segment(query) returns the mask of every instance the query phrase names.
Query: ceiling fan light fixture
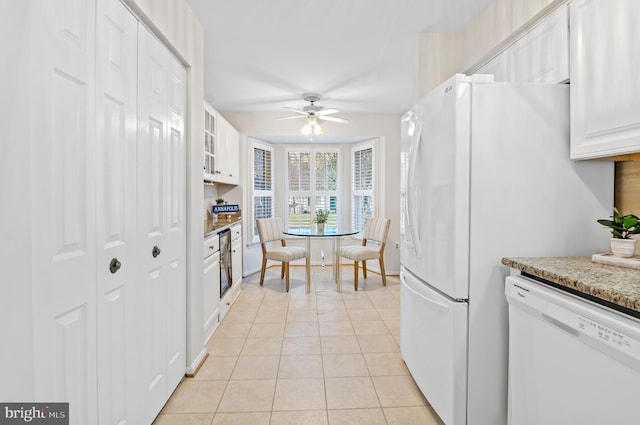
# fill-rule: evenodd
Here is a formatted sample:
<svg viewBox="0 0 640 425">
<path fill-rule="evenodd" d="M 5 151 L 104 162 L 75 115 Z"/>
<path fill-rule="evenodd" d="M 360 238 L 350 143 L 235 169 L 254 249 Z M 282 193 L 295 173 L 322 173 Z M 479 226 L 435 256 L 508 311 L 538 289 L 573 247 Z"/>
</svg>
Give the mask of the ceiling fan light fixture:
<svg viewBox="0 0 640 425">
<path fill-rule="evenodd" d="M 319 122 L 315 116 L 308 116 L 306 122 L 301 129 L 301 133 L 305 135 L 321 135 L 324 131 L 321 126 Z"/>
<path fill-rule="evenodd" d="M 299 118 L 305 118 L 306 120 L 301 129 L 301 133 L 307 136 L 316 135 L 320 135 L 325 132 L 320 124 L 320 121 L 328 121 L 340 123 L 348 123 L 349 121 L 343 118 L 331 116 L 333 114 L 339 113 L 339 110 L 334 108 L 325 108 L 320 106 L 316 106 L 314 103 L 320 99 L 320 94 L 305 93 L 304 100 L 311 103 L 303 108 L 283 107 L 299 115 L 276 118 L 279 120 L 285 120 Z"/>
</svg>

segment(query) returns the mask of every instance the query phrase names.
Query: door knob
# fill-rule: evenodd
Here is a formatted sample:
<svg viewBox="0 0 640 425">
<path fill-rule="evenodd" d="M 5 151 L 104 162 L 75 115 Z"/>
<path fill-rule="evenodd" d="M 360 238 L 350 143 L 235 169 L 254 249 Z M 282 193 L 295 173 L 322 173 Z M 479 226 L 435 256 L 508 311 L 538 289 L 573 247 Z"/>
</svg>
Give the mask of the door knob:
<svg viewBox="0 0 640 425">
<path fill-rule="evenodd" d="M 159 254 L 160 256 L 161 250 L 157 247 L 159 246 L 154 246 L 152 250 L 152 255 L 155 259 Z"/>
<path fill-rule="evenodd" d="M 121 263 L 117 258 L 113 258 L 110 263 L 109 268 L 110 272 L 113 274 L 117 272 L 121 267 Z"/>
</svg>

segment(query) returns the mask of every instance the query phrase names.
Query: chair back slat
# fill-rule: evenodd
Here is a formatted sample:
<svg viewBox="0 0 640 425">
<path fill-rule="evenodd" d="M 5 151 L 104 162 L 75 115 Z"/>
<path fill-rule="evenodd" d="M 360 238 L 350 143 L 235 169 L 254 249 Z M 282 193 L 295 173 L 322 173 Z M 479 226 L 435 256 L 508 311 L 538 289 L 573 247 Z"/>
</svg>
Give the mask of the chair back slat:
<svg viewBox="0 0 640 425">
<path fill-rule="evenodd" d="M 390 219 L 378 218 L 372 217 L 367 219 L 363 233 L 363 239 L 385 243 L 387 238 L 390 225 Z"/>
<path fill-rule="evenodd" d="M 265 219 L 256 219 L 256 222 L 260 240 L 262 244 L 276 240 L 281 240 L 283 237 L 282 231 L 281 222 L 279 218 L 269 218 Z"/>
</svg>

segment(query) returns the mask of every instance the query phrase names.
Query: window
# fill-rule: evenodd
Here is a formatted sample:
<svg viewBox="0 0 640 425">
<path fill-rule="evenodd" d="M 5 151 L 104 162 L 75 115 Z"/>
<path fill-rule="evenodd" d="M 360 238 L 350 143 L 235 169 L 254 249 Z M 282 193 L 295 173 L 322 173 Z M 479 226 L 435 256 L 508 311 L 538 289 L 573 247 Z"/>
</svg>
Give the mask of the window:
<svg viewBox="0 0 640 425">
<path fill-rule="evenodd" d="M 338 166 L 339 150 L 328 148 L 289 148 L 287 152 L 287 199 L 288 205 L 287 226 L 294 228 L 310 227 L 317 209 L 327 209 L 331 212 L 326 226 L 337 226 L 338 220 L 339 198 L 338 200 L 339 177 Z"/>
<path fill-rule="evenodd" d="M 274 202 L 273 175 L 272 171 L 273 167 L 273 148 L 271 147 L 253 142 L 252 147 L 253 155 L 252 159 L 253 177 L 252 197 L 253 211 L 253 242 L 259 241 L 258 231 L 255 222 L 256 219 L 273 217 L 274 213 Z"/>
<path fill-rule="evenodd" d="M 352 149 L 352 189 L 351 193 L 352 197 L 351 225 L 353 230 L 359 231 L 363 230 L 366 219 L 374 215 L 374 191 L 375 187 L 374 172 L 374 148 L 373 144 L 369 143 L 365 145 L 360 145 Z"/>
</svg>

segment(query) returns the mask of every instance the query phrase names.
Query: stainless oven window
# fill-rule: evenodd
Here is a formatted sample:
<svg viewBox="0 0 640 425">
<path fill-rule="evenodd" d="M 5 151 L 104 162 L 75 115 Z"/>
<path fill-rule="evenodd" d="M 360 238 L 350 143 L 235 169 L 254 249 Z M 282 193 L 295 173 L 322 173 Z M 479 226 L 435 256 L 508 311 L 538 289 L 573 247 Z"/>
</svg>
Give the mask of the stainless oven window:
<svg viewBox="0 0 640 425">
<path fill-rule="evenodd" d="M 232 275 L 231 252 L 231 232 L 229 228 L 219 233 L 220 257 L 220 297 L 222 298 L 227 290 L 231 287 L 233 280 Z"/>
</svg>

